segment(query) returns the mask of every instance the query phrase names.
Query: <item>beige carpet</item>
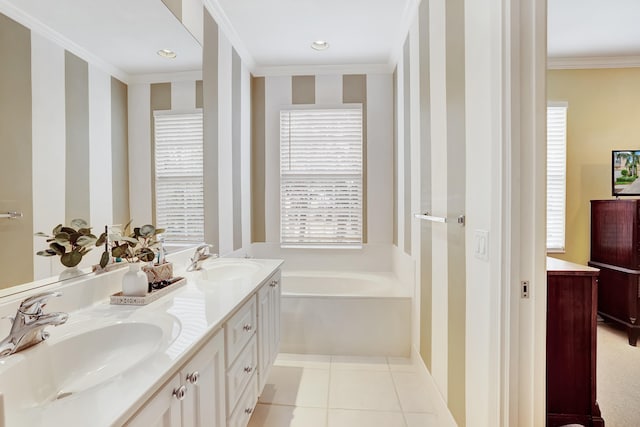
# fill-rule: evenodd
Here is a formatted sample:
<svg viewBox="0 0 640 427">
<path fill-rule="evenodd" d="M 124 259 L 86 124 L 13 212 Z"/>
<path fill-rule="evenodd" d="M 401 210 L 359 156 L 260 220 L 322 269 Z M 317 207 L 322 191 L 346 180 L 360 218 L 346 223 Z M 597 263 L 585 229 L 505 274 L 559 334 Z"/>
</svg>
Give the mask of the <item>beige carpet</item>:
<svg viewBox="0 0 640 427">
<path fill-rule="evenodd" d="M 626 332 L 609 324 L 598 322 L 597 351 L 597 398 L 606 427 L 635 427 L 640 426 L 640 339 L 636 348 L 629 345 Z"/>
</svg>

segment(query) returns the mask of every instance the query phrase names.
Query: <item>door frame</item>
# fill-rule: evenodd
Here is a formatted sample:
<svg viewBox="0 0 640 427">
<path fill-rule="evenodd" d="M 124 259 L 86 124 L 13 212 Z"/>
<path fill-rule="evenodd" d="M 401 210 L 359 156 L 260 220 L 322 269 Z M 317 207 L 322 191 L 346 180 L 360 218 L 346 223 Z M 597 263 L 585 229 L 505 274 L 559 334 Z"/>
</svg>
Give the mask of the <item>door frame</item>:
<svg viewBox="0 0 640 427">
<path fill-rule="evenodd" d="M 503 107 L 502 129 L 503 133 L 502 234 L 501 281 L 502 285 L 501 336 L 501 391 L 500 426 L 545 426 L 546 419 L 546 238 L 546 70 L 547 9 L 545 0 L 500 0 L 502 4 L 503 61 Z M 521 281 L 529 281 L 529 299 L 521 298 Z"/>
</svg>

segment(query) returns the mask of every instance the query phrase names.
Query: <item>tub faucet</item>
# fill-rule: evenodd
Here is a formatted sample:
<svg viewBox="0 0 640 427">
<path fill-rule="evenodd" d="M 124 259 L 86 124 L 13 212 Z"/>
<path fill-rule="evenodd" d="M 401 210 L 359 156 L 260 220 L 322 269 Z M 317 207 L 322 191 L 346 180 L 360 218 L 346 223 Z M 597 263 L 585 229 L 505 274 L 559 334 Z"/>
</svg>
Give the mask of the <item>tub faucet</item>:
<svg viewBox="0 0 640 427">
<path fill-rule="evenodd" d="M 191 259 L 191 264 L 187 267 L 187 271 L 193 271 L 200 270 L 201 266 L 201 263 L 205 260 L 209 258 L 214 258 L 218 255 L 209 252 L 211 245 L 207 244 L 202 244 L 196 248 L 195 252 Z"/>
<path fill-rule="evenodd" d="M 65 323 L 68 319 L 68 314 L 63 312 L 49 313 L 44 313 L 42 309 L 46 304 L 48 299 L 52 297 L 58 297 L 62 295 L 60 292 L 46 292 L 34 295 L 22 301 L 18 309 L 14 318 L 9 318 L 12 322 L 12 326 L 8 336 L 0 342 L 0 357 L 7 356 L 39 343 L 43 341 L 49 337 L 49 333 L 43 329 L 50 325 L 57 326 Z"/>
</svg>

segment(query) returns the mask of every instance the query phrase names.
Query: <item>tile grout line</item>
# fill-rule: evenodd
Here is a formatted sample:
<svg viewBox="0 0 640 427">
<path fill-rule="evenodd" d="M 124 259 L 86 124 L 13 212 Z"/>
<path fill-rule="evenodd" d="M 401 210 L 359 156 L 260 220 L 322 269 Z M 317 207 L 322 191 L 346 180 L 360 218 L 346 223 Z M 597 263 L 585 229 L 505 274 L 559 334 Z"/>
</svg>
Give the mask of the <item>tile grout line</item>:
<svg viewBox="0 0 640 427">
<path fill-rule="evenodd" d="M 388 372 L 391 377 L 394 394 L 399 405 L 399 409 L 404 427 L 409 427 L 407 416 L 400 398 L 398 384 L 394 376 L 394 371 L 391 366 L 389 357 L 384 356 L 384 365 L 386 369 L 372 369 L 370 366 L 369 369 L 346 369 L 347 371 L 378 372 Z M 336 355 L 329 356 L 327 399 L 326 401 L 325 414 L 326 418 L 324 426 L 330 427 L 330 411 L 331 387 L 333 380 L 333 373 L 334 369 L 338 372 L 343 369 L 334 368 L 340 363 L 335 361 Z M 300 406 L 295 403 L 291 404 L 275 403 L 271 402 L 267 403 L 263 402 L 258 402 L 264 405 L 268 405 L 276 407 L 280 407 L 301 408 L 314 408 L 312 407 Z M 353 409 L 355 411 L 359 411 L 372 413 L 379 412 L 398 412 L 387 410 L 367 410 L 363 409 L 359 410 Z M 310 369 L 315 370 L 323 370 L 323 368 L 314 367 Z M 367 365 L 366 361 L 355 365 Z M 305 366 L 296 366 L 302 369 L 309 369 Z M 321 406 L 317 409 L 323 409 Z M 304 365 L 304 361 L 300 362 Z M 343 410 L 349 411 L 347 408 Z M 401 373 L 404 371 L 398 371 Z"/>
<path fill-rule="evenodd" d="M 394 390 L 401 412 L 405 427 L 408 427 L 408 422 L 405 413 L 403 405 L 399 395 L 398 388 L 397 384 L 390 366 L 389 363 L 388 358 L 386 358 L 387 363 L 391 377 L 394 388 Z"/>
<path fill-rule="evenodd" d="M 328 380 L 327 399 L 326 418 L 326 422 L 325 427 L 329 427 L 329 408 L 330 404 L 331 388 L 332 372 L 333 360 L 334 356 L 333 355 L 329 357 L 329 375 Z"/>
</svg>

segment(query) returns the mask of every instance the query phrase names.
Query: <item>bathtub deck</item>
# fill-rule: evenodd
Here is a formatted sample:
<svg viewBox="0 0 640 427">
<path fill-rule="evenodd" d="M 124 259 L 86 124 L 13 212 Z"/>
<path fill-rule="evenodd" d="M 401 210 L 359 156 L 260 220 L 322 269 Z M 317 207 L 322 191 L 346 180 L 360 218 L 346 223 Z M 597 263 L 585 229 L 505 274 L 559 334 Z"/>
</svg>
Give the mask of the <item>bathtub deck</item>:
<svg viewBox="0 0 640 427">
<path fill-rule="evenodd" d="M 300 355 L 296 354 L 279 354 L 248 427 L 369 427 L 373 426 L 396 427 L 440 427 L 449 425 L 446 414 L 439 416 L 435 390 L 426 371 L 421 365 L 412 363 L 409 358 Z"/>
</svg>

